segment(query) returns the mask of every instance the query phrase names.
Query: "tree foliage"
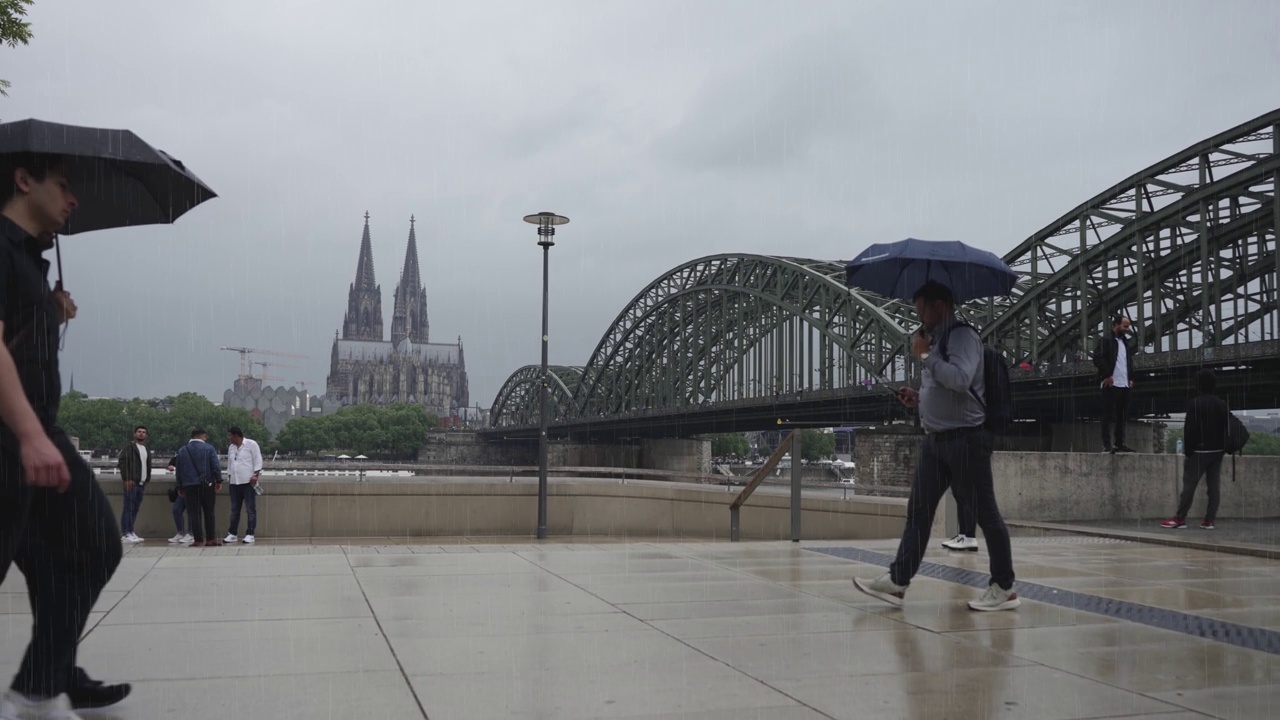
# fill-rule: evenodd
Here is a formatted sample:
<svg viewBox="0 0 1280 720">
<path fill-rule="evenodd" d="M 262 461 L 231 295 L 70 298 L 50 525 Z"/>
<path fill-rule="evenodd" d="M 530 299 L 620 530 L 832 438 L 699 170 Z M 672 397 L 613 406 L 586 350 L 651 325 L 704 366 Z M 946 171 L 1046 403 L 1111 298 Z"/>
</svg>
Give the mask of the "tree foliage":
<svg viewBox="0 0 1280 720">
<path fill-rule="evenodd" d="M 750 453 L 750 444 L 744 435 L 737 433 L 724 433 L 711 436 L 711 451 L 713 456 L 719 456 L 736 455 L 740 457 L 747 457 Z"/>
<path fill-rule="evenodd" d="M 1280 437 L 1260 430 L 1251 430 L 1249 441 L 1242 450 L 1242 455 L 1280 455 Z M 1177 441 L 1184 437 L 1184 430 L 1180 428 L 1169 431 L 1167 439 L 1167 453 L 1177 453 Z"/>
<path fill-rule="evenodd" d="M 18 44 L 27 45 L 32 36 L 30 28 L 30 23 L 24 20 L 27 10 L 32 4 L 34 0 L 0 0 L 0 43 L 16 48 Z M 7 81 L 0 79 L 0 96 L 7 96 L 7 89 L 11 84 Z"/>
<path fill-rule="evenodd" d="M 829 459 L 835 454 L 835 435 L 817 430 L 806 429 L 801 432 L 802 459 L 812 462 L 824 459 Z"/>
<path fill-rule="evenodd" d="M 386 407 L 367 405 L 357 405 L 344 408 L 333 414 L 311 418 L 298 418 L 289 422 L 279 433 L 276 444 L 280 451 L 289 453 L 312 454 L 329 452 L 392 459 L 414 459 L 421 447 L 426 432 L 439 424 L 439 420 L 417 405 L 399 404 Z"/>
<path fill-rule="evenodd" d="M 174 452 L 189 440 L 191 431 L 198 427 L 205 429 L 215 447 L 223 445 L 227 428 L 238 425 L 248 436 L 266 446 L 270 436 L 263 425 L 245 409 L 216 405 L 203 396 L 192 392 L 150 401 L 140 400 L 89 399 L 81 392 L 72 392 L 63 396 L 58 417 L 59 424 L 68 434 L 79 438 L 80 448 L 103 452 L 114 452 L 131 442 L 134 428 L 139 425 L 148 427 L 150 448 L 161 453 Z"/>
</svg>

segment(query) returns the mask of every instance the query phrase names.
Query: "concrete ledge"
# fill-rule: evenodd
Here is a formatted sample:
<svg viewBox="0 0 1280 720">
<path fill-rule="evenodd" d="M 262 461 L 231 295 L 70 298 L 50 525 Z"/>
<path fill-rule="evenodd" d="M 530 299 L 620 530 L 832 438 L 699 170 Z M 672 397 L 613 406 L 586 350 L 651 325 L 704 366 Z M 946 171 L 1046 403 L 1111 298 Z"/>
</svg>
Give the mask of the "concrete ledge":
<svg viewBox="0 0 1280 720">
<path fill-rule="evenodd" d="M 263 538 L 491 536 L 534 535 L 537 504 L 537 484 L 524 482 L 475 481 L 366 482 L 272 481 L 258 501 L 258 537 Z M 626 483 L 557 481 L 549 485 L 548 530 L 553 535 L 645 536 L 717 539 L 729 536 L 729 505 L 737 494 L 712 486 L 636 481 Z M 878 539 L 899 537 L 905 518 L 904 499 L 856 496 L 849 499 L 806 498 L 802 503 L 802 537 L 806 539 Z M 790 539 L 790 496 L 756 493 L 741 510 L 741 534 L 744 539 Z M 151 539 L 166 538 L 174 533 L 167 483 L 158 483 L 145 497 L 136 526 L 137 533 Z M 101 483 L 118 516 L 123 491 L 118 481 Z M 216 519 L 220 533 L 225 532 L 229 511 L 225 488 L 218 499 Z M 243 512 L 240 529 L 245 530 Z"/>
<path fill-rule="evenodd" d="M 1074 534 L 1125 540 L 1175 547 L 1258 557 L 1272 560 L 1280 559 L 1280 548 L 1248 543 L 1192 540 L 1172 532 L 1158 533 L 1100 528 L 1062 523 L 1052 523 L 1021 521 L 1006 521 L 1007 526 L 1012 528 L 1041 531 L 1045 534 Z"/>
</svg>

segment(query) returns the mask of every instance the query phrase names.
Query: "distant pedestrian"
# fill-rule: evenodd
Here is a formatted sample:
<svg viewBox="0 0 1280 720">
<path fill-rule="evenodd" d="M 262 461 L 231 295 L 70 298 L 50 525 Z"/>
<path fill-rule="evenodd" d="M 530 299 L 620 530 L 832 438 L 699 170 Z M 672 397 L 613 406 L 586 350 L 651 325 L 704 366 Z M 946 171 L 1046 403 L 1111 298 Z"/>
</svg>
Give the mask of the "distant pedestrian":
<svg viewBox="0 0 1280 720">
<path fill-rule="evenodd" d="M 245 437 L 240 427 L 232 426 L 228 431 L 228 483 L 231 506 L 228 535 L 223 540 L 228 543 L 237 542 L 241 505 L 247 505 L 247 533 L 244 537 L 244 543 L 251 544 L 256 541 L 255 533 L 257 520 L 256 509 L 257 486 L 260 480 L 263 463 L 260 447 L 256 441 Z"/>
<path fill-rule="evenodd" d="M 171 489 L 172 511 L 176 534 L 167 541 L 171 544 L 177 544 L 190 543 L 194 541 L 193 536 L 186 532 L 186 499 L 180 491 L 181 487 L 175 481 L 175 487 Z M 176 473 L 177 460 L 176 455 L 168 464 L 167 470 L 172 473 Z"/>
<path fill-rule="evenodd" d="M 221 468 L 216 449 L 207 442 L 207 433 L 202 429 L 193 429 L 189 443 L 179 450 L 175 465 L 181 496 L 186 499 L 189 527 L 194 539 L 191 547 L 218 546 L 222 544 L 216 537 L 215 516 L 216 493 L 221 489 Z"/>
<path fill-rule="evenodd" d="M 121 521 L 122 542 L 138 543 L 145 541 L 135 533 L 135 523 L 144 495 L 145 488 L 151 479 L 151 452 L 147 446 L 148 432 L 146 426 L 137 426 L 134 431 L 133 441 L 120 451 L 117 466 L 124 485 Z"/>
<path fill-rule="evenodd" d="M 1214 394 L 1216 378 L 1212 370 L 1204 369 L 1197 374 L 1196 380 L 1198 395 L 1190 401 L 1185 418 L 1183 444 L 1184 464 L 1182 493 L 1174 517 L 1161 523 L 1162 528 L 1186 529 L 1185 519 L 1191 508 L 1199 481 L 1202 475 L 1206 478 L 1208 501 L 1205 515 L 1200 527 L 1207 530 L 1215 529 L 1215 521 L 1219 505 L 1220 473 L 1226 451 L 1229 422 L 1229 408 L 1223 399 Z"/>
<path fill-rule="evenodd" d="M 1012 610 L 1021 604 L 1015 590 L 1010 537 L 995 501 L 991 463 L 993 436 L 984 426 L 987 412 L 981 399 L 985 396 L 984 355 L 981 338 L 973 328 L 958 322 L 954 314 L 955 303 L 951 290 L 932 281 L 915 293 L 915 307 L 923 327 L 912 335 L 911 353 L 923 364 L 920 390 L 904 387 L 898 391 L 898 400 L 908 407 L 918 407 L 926 435 L 921 447 L 907 508 L 906 522 L 897 554 L 887 574 L 873 580 L 854 578 L 855 587 L 869 595 L 901 607 L 908 586 L 921 565 L 937 507 L 949 486 L 960 505 L 970 504 L 989 546 L 991 581 L 982 598 L 968 603 L 970 609 L 982 611 Z M 946 357 L 938 350 L 945 337 Z"/>
<path fill-rule="evenodd" d="M 1091 357 L 1099 376 L 1103 408 L 1101 430 L 1104 452 L 1130 453 L 1135 451 L 1124 443 L 1131 390 L 1134 385 L 1134 359 L 1135 349 L 1129 338 L 1132 321 L 1121 312 L 1112 318 L 1112 330 L 1100 338 Z M 1112 433 L 1114 425 L 1114 444 Z"/>
<path fill-rule="evenodd" d="M 958 498 L 956 502 L 957 508 L 958 534 L 954 537 L 941 543 L 947 549 L 956 551 L 977 552 L 980 547 L 976 538 L 976 521 L 975 512 L 971 497 L 968 502 L 960 502 Z"/>
</svg>

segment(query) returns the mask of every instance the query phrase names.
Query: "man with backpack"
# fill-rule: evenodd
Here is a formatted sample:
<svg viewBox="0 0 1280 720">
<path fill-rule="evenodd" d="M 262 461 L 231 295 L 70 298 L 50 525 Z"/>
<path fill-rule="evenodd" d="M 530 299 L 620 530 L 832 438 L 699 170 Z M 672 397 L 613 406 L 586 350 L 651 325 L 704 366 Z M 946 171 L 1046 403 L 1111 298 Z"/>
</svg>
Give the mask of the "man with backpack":
<svg viewBox="0 0 1280 720">
<path fill-rule="evenodd" d="M 1183 445 L 1184 462 L 1183 487 L 1175 516 L 1161 523 L 1162 527 L 1172 529 L 1186 529 L 1185 519 L 1191 507 L 1201 476 L 1206 478 L 1208 505 L 1200 528 L 1208 530 L 1215 529 L 1215 521 L 1218 508 L 1221 466 L 1225 455 L 1240 449 L 1231 447 L 1232 416 L 1225 401 L 1214 394 L 1216 378 L 1212 370 L 1204 369 L 1197 374 L 1196 381 L 1198 395 L 1191 400 L 1185 417 Z"/>
<path fill-rule="evenodd" d="M 992 426 L 1007 419 L 1007 371 L 997 354 L 985 348 L 977 331 L 956 319 L 954 297 L 949 288 L 931 281 L 914 294 L 915 306 L 923 327 L 912 336 L 912 354 L 924 364 L 920 389 L 901 388 L 896 396 L 906 407 L 918 407 L 925 434 L 908 503 L 906 522 L 897 555 L 886 574 L 872 581 L 854 577 L 854 584 L 862 592 L 901 607 L 908 585 L 920 567 L 938 504 L 949 486 L 960 506 L 969 505 L 989 544 L 992 581 L 981 599 L 967 603 L 971 609 L 982 611 L 1012 610 L 1021 604 L 1015 591 L 1010 537 L 995 501 L 991 463 L 993 444 Z"/>
</svg>

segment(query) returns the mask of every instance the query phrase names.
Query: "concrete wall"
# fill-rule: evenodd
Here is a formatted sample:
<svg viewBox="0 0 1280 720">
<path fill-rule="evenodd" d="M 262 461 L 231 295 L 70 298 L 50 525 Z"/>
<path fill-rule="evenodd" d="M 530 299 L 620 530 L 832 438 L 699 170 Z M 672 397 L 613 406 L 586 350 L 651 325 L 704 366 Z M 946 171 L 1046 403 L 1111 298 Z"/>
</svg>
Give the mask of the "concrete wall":
<svg viewBox="0 0 1280 720">
<path fill-rule="evenodd" d="M 863 485 L 897 487 L 910 487 L 914 476 L 916 459 L 923 434 L 918 428 L 907 426 L 890 426 L 874 431 L 858 431 L 854 457 L 857 464 L 858 482 Z"/>
<path fill-rule="evenodd" d="M 1100 453 L 1103 448 L 1100 423 L 1053 424 L 1051 450 L 1055 452 L 1091 452 Z M 1125 440 L 1127 445 L 1140 453 L 1164 453 L 1163 441 L 1167 434 L 1163 423 L 1130 422 L 1126 424 Z"/>
<path fill-rule="evenodd" d="M 1167 518 L 1174 513 L 1182 486 L 1182 457 L 1168 454 L 1032 453 L 997 453 L 992 457 L 997 500 L 1005 518 L 1038 521 L 1073 520 L 1109 520 Z M 1224 459 L 1219 518 L 1280 518 L 1280 456 L 1248 456 L 1237 459 L 1237 482 L 1231 480 L 1231 459 Z M 1202 478 L 1190 516 L 1202 518 L 1207 501 L 1205 484 Z"/>
<path fill-rule="evenodd" d="M 711 444 L 709 440 L 667 439 L 644 439 L 640 441 L 639 454 L 640 467 L 647 469 L 664 470 L 697 474 L 706 474 L 710 472 Z"/>
<path fill-rule="evenodd" d="M 532 536 L 535 531 L 537 504 L 536 485 L 525 483 L 439 481 L 410 483 L 343 483 L 271 482 L 269 491 L 258 499 L 258 538 L 352 538 L 462 536 Z M 717 487 L 696 488 L 630 483 L 608 484 L 559 482 L 549 486 L 548 522 L 551 535 L 726 538 L 729 531 L 729 506 L 736 494 Z M 901 532 L 905 508 L 903 500 L 859 497 L 848 499 L 804 499 L 801 526 L 805 539 L 868 539 L 897 537 Z M 789 497 L 757 494 L 740 510 L 742 539 L 789 539 L 790 531 Z M 147 493 L 135 528 L 153 547 L 175 533 L 165 486 Z M 229 510 L 225 492 L 217 498 L 216 520 L 219 535 L 225 533 Z M 118 517 L 122 485 L 107 481 L 103 485 Z M 243 512 L 240 533 L 245 531 Z"/>
</svg>

